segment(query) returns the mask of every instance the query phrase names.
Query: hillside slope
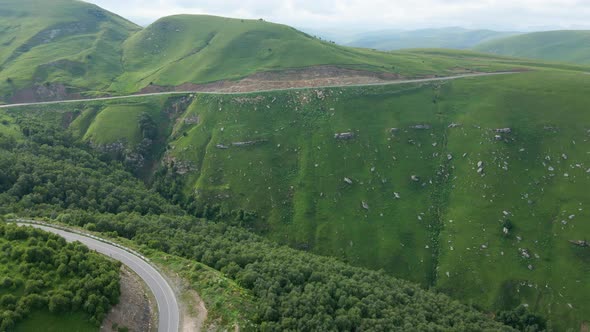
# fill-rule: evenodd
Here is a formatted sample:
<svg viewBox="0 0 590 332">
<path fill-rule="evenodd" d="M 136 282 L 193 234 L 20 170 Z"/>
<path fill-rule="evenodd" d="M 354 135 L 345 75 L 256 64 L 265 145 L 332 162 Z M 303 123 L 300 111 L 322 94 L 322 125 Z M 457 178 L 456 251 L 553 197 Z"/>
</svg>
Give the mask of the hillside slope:
<svg viewBox="0 0 590 332">
<path fill-rule="evenodd" d="M 33 99 L 58 98 L 84 90 L 100 90 L 123 71 L 121 64 L 121 44 L 130 34 L 139 29 L 137 26 L 96 6 L 84 2 L 71 0 L 42 1 L 34 0 L 5 0 L 0 3 L 0 78 L 0 91 L 2 99 Z"/>
<path fill-rule="evenodd" d="M 459 49 L 469 49 L 479 44 L 484 42 L 517 34 L 516 32 L 504 32 L 488 30 L 474 30 L 449 27 L 450 28 L 430 29 L 425 29 L 406 31 L 378 31 L 361 34 L 348 41 L 345 45 L 357 47 L 362 47 L 387 51 L 394 50 L 414 48 L 436 48 Z"/>
<path fill-rule="evenodd" d="M 586 207 L 590 202 L 584 193 L 590 180 L 586 105 L 590 102 L 590 76 L 579 72 L 539 69 L 535 72 L 441 82 L 389 86 L 299 90 L 235 95 L 195 94 L 168 103 L 155 96 L 142 100 L 59 106 L 60 111 L 79 114 L 70 127 L 77 136 L 99 146 L 126 145 L 130 152 L 142 148 L 141 114 L 147 114 L 160 126 L 158 155 L 163 165 L 154 176 L 155 188 L 168 198 L 185 206 L 192 213 L 249 227 L 279 243 L 339 258 L 356 265 L 385 270 L 392 275 L 421 283 L 491 310 L 510 309 L 521 303 L 552 318 L 556 329 L 577 328 L 589 313 L 588 288 L 582 281 L 588 269 L 590 251 L 569 241 L 583 240 L 589 230 Z M 109 119 L 136 118 L 131 133 Z M 56 105 L 35 108 L 42 117 L 51 114 Z M 338 133 L 353 133 L 338 138 Z"/>
<path fill-rule="evenodd" d="M 546 31 L 527 34 L 499 39 L 483 43 L 474 47 L 474 50 L 482 52 L 495 54 L 499 55 L 539 59 L 551 61 L 575 63 L 580 64 L 590 64 L 590 31 Z"/>
</svg>

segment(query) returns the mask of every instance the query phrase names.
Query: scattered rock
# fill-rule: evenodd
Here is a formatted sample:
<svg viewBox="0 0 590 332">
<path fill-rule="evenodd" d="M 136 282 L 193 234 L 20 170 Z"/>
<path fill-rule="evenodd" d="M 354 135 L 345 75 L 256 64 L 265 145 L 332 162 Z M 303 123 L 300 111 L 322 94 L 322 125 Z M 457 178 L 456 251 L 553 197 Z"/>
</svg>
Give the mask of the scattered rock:
<svg viewBox="0 0 590 332">
<path fill-rule="evenodd" d="M 456 123 L 453 123 L 449 124 L 448 128 L 454 128 L 459 127 L 462 125 L 457 123 Z"/>
<path fill-rule="evenodd" d="M 453 156 L 450 154 L 447 155 L 447 160 L 449 160 L 449 161 L 453 159 Z"/>
<path fill-rule="evenodd" d="M 479 168 L 481 168 L 483 165 L 483 161 L 478 161 L 477 166 Z"/>
<path fill-rule="evenodd" d="M 255 145 L 261 143 L 267 142 L 268 141 L 264 139 L 262 140 L 247 141 L 241 142 L 233 142 L 232 145 L 238 147 L 250 146 Z"/>
<path fill-rule="evenodd" d="M 364 201 L 362 201 L 361 204 L 362 208 L 368 210 L 369 210 L 369 208 L 368 204 Z"/>
<path fill-rule="evenodd" d="M 410 129 L 425 130 L 427 130 L 431 129 L 431 126 L 427 124 L 419 124 L 411 126 L 410 125 Z"/>
<path fill-rule="evenodd" d="M 345 177 L 344 180 L 345 182 L 349 184 L 353 184 L 353 181 L 349 178 Z"/>
<path fill-rule="evenodd" d="M 334 137 L 335 139 L 346 140 L 353 139 L 355 136 L 355 134 L 351 132 L 345 132 L 343 133 L 336 133 Z"/>
<path fill-rule="evenodd" d="M 229 147 L 225 145 L 221 144 L 217 144 L 216 147 L 216 148 L 221 149 L 228 149 Z"/>
<path fill-rule="evenodd" d="M 394 192 L 394 195 L 395 199 L 400 199 L 401 198 L 399 194 L 400 193 Z"/>
<path fill-rule="evenodd" d="M 511 133 L 511 128 L 497 128 L 499 129 L 495 129 L 494 132 L 499 133 L 504 133 L 508 134 Z"/>
<path fill-rule="evenodd" d="M 415 182 L 416 182 L 420 181 L 419 177 L 416 175 L 411 175 L 411 180 Z"/>
</svg>

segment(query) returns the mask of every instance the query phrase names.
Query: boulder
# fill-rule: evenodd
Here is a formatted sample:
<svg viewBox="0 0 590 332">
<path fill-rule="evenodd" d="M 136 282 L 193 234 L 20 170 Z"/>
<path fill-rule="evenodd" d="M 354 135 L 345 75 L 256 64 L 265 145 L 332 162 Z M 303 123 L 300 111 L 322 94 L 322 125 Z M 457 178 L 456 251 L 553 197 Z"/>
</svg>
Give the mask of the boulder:
<svg viewBox="0 0 590 332">
<path fill-rule="evenodd" d="M 345 132 L 343 133 L 336 133 L 334 137 L 335 139 L 346 140 L 353 139 L 355 136 L 355 134 L 351 132 Z"/>
</svg>

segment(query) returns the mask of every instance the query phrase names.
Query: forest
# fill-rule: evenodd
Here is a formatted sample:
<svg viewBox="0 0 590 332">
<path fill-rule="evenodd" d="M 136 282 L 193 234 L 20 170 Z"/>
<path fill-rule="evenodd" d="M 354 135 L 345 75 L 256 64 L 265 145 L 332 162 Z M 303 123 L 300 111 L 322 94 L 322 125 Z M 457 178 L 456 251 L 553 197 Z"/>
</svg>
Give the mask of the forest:
<svg viewBox="0 0 590 332">
<path fill-rule="evenodd" d="M 67 243 L 62 237 L 29 227 L 22 227 L 11 224 L 0 223 L 0 331 L 9 331 L 20 321 L 26 318 L 34 310 L 47 310 L 52 313 L 59 314 L 81 311 L 89 315 L 91 322 L 98 326 L 113 305 L 118 303 L 120 294 L 119 275 L 119 264 L 91 251 L 85 246 L 79 243 Z"/>
</svg>

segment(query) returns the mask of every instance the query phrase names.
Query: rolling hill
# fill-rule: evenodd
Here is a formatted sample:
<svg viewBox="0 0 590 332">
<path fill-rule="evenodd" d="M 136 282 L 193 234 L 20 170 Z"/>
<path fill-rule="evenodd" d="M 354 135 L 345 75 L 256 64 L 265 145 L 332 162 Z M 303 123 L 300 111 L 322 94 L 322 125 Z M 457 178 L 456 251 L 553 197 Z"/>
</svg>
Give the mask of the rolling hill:
<svg viewBox="0 0 590 332">
<path fill-rule="evenodd" d="M 550 61 L 575 63 L 578 64 L 590 64 L 590 31 L 549 31 L 545 32 L 538 32 L 498 39 L 483 43 L 472 48 L 476 51 L 514 57 L 540 59 Z"/>
<path fill-rule="evenodd" d="M 48 1 L 28 0 L 7 0 L 0 2 L 0 76 L 0 96 L 5 100 L 19 95 L 23 98 L 51 98 L 58 99 L 67 95 L 87 91 L 104 90 L 106 82 L 110 82 L 123 71 L 120 61 L 123 41 L 140 28 L 133 24 L 96 6 L 79 1 L 67 0 Z"/>
<path fill-rule="evenodd" d="M 413 30 L 407 31 L 389 30 L 369 32 L 358 35 L 345 43 L 345 45 L 357 47 L 361 47 L 386 51 L 417 48 L 436 48 L 459 49 L 469 49 L 481 43 L 517 34 L 517 32 L 504 32 L 488 30 L 475 30 L 452 27 L 447 28 Z"/>
<path fill-rule="evenodd" d="M 0 98 L 5 102 L 66 99 L 110 94 L 117 95 L 134 93 L 139 91 L 194 90 L 235 84 L 238 80 L 284 82 L 299 76 L 297 86 L 323 85 L 312 80 L 318 78 L 324 82 L 338 82 L 341 77 L 352 77 L 350 81 L 373 82 L 400 78 L 455 74 L 460 72 L 506 70 L 512 66 L 486 63 L 470 57 L 459 58 L 441 57 L 434 54 L 406 53 L 402 52 L 390 53 L 341 46 L 314 38 L 290 27 L 258 20 L 243 20 L 201 15 L 180 15 L 163 18 L 143 29 L 115 15 L 90 4 L 73 0 L 61 0 L 50 3 L 38 0 L 8 0 L 1 3 L 0 43 L 4 44 L 0 52 Z"/>
</svg>

